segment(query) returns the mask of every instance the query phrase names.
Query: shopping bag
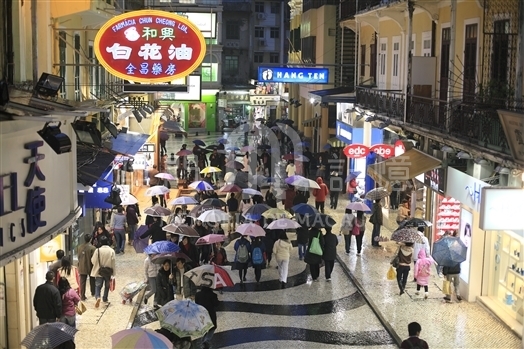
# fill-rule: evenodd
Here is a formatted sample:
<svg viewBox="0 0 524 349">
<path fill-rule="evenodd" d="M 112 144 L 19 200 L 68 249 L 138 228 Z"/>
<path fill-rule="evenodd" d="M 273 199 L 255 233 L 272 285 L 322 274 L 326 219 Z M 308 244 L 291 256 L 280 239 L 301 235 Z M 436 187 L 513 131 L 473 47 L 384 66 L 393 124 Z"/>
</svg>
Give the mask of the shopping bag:
<svg viewBox="0 0 524 349">
<path fill-rule="evenodd" d="M 447 280 L 443 280 L 442 292 L 446 295 L 451 295 L 451 291 L 450 282 Z"/>
<path fill-rule="evenodd" d="M 313 238 L 309 249 L 309 252 L 317 255 L 322 256 L 323 252 L 321 247 L 320 245 L 320 241 L 319 239 L 320 233 L 317 235 L 318 236 Z"/>
<path fill-rule="evenodd" d="M 84 302 L 83 301 L 79 301 L 79 303 L 75 306 L 75 310 L 78 315 L 82 315 L 83 313 L 87 311 L 87 308 Z"/>
<path fill-rule="evenodd" d="M 116 287 L 116 282 L 114 277 L 113 276 L 110 280 L 110 286 L 109 284 L 110 290 L 110 291 L 114 291 Z"/>
<path fill-rule="evenodd" d="M 396 278 L 396 272 L 394 268 L 392 267 L 394 266 L 390 266 L 390 267 L 387 273 L 387 280 L 395 280 Z"/>
</svg>

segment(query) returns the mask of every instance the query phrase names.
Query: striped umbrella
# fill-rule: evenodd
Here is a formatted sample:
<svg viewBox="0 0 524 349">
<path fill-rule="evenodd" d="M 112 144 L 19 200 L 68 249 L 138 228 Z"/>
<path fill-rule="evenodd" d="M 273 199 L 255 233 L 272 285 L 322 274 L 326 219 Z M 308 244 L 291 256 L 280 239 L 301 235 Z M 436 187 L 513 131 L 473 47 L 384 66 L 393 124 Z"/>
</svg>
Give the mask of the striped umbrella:
<svg viewBox="0 0 524 349">
<path fill-rule="evenodd" d="M 190 183 L 188 186 L 191 188 L 202 191 L 213 190 L 214 190 L 213 186 L 207 182 L 203 181 L 197 181 Z"/>
<path fill-rule="evenodd" d="M 57 347 L 63 343 L 70 341 L 73 341 L 75 335 L 78 330 L 62 322 L 56 322 L 54 323 L 47 323 L 36 327 L 22 340 L 21 344 L 25 346 L 28 349 L 40 349 L 49 348 L 51 349 Z"/>
<path fill-rule="evenodd" d="M 136 327 L 129 329 L 123 330 L 111 335 L 113 349 L 136 349 L 149 348 L 162 349 L 164 348 L 169 349 L 173 348 L 173 345 L 168 338 L 161 334 L 149 329 Z"/>
</svg>

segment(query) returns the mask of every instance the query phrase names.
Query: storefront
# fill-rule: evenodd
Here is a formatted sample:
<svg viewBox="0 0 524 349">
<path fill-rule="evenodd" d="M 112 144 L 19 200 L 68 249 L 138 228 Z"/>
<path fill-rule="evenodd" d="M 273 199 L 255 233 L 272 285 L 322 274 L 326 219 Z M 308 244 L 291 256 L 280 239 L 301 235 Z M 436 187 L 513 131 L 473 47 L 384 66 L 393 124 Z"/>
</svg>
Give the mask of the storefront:
<svg viewBox="0 0 524 349">
<path fill-rule="evenodd" d="M 481 193 L 482 197 L 482 204 L 480 210 L 480 228 L 486 231 L 484 251 L 485 255 L 483 272 L 482 291 L 480 301 L 493 311 L 496 315 L 518 334 L 522 337 L 523 327 L 524 307 L 523 302 L 524 294 L 524 218 L 522 207 L 524 200 L 524 189 L 518 188 L 494 188 L 484 188 Z"/>
<path fill-rule="evenodd" d="M 69 251 L 71 229 L 81 212 L 77 203 L 76 188 L 77 184 L 76 139 L 67 119 L 56 115 L 55 119 L 62 119 L 62 123 L 59 127 L 61 138 L 68 137 L 71 142 L 71 151 L 58 154 L 36 133 L 46 126 L 37 122 L 17 121 L 4 122 L 0 131 L 0 147 L 2 154 L 0 161 L 2 172 L 0 179 L 0 218 L 0 346 L 8 348 L 20 348 L 20 342 L 31 329 L 39 324 L 32 303 L 32 297 L 37 286 L 45 282 L 50 251 L 59 248 Z M 39 248 L 47 244 L 49 249 Z"/>
<path fill-rule="evenodd" d="M 220 130 L 226 129 L 234 129 L 240 125 L 242 121 L 247 120 L 251 109 L 249 97 L 249 91 L 247 90 L 237 90 L 221 91 L 218 96 L 219 123 L 221 127 Z"/>
</svg>

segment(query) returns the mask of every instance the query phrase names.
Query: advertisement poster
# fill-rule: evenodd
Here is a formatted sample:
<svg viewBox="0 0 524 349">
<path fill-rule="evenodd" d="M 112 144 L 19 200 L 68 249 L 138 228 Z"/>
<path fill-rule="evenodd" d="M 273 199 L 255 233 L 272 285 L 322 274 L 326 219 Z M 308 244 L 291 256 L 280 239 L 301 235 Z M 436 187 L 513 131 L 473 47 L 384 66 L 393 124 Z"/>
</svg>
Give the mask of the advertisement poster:
<svg viewBox="0 0 524 349">
<path fill-rule="evenodd" d="M 188 128 L 206 128 L 206 104 L 204 103 L 189 103 L 189 123 Z"/>
<path fill-rule="evenodd" d="M 56 251 L 62 248 L 62 236 L 61 234 L 56 236 L 53 240 L 49 241 L 42 246 L 40 248 L 40 262 L 52 262 L 56 260 Z"/>
<path fill-rule="evenodd" d="M 471 252 L 471 242 L 472 234 L 473 218 L 473 214 L 462 207 L 461 211 L 460 222 L 460 229 L 459 231 L 461 239 L 468 248 L 467 252 L 466 259 L 461 265 L 461 271 L 460 276 L 465 282 L 469 282 L 469 272 L 470 268 L 469 263 Z"/>
</svg>

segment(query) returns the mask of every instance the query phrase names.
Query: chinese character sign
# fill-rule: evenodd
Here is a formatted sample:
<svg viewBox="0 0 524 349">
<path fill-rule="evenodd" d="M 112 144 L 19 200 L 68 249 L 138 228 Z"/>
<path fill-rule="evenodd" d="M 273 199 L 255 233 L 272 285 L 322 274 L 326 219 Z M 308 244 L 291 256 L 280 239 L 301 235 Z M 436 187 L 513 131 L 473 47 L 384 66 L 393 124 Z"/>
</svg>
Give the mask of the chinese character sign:
<svg viewBox="0 0 524 349">
<path fill-rule="evenodd" d="M 149 83 L 169 82 L 186 76 L 193 72 L 203 61 L 206 51 L 206 47 L 203 35 L 194 24 L 184 17 L 167 12 L 152 10 L 145 10 L 131 12 L 115 17 L 105 23 L 97 33 L 94 44 L 96 56 L 102 65 L 112 74 L 123 79 L 136 82 Z"/>
</svg>

